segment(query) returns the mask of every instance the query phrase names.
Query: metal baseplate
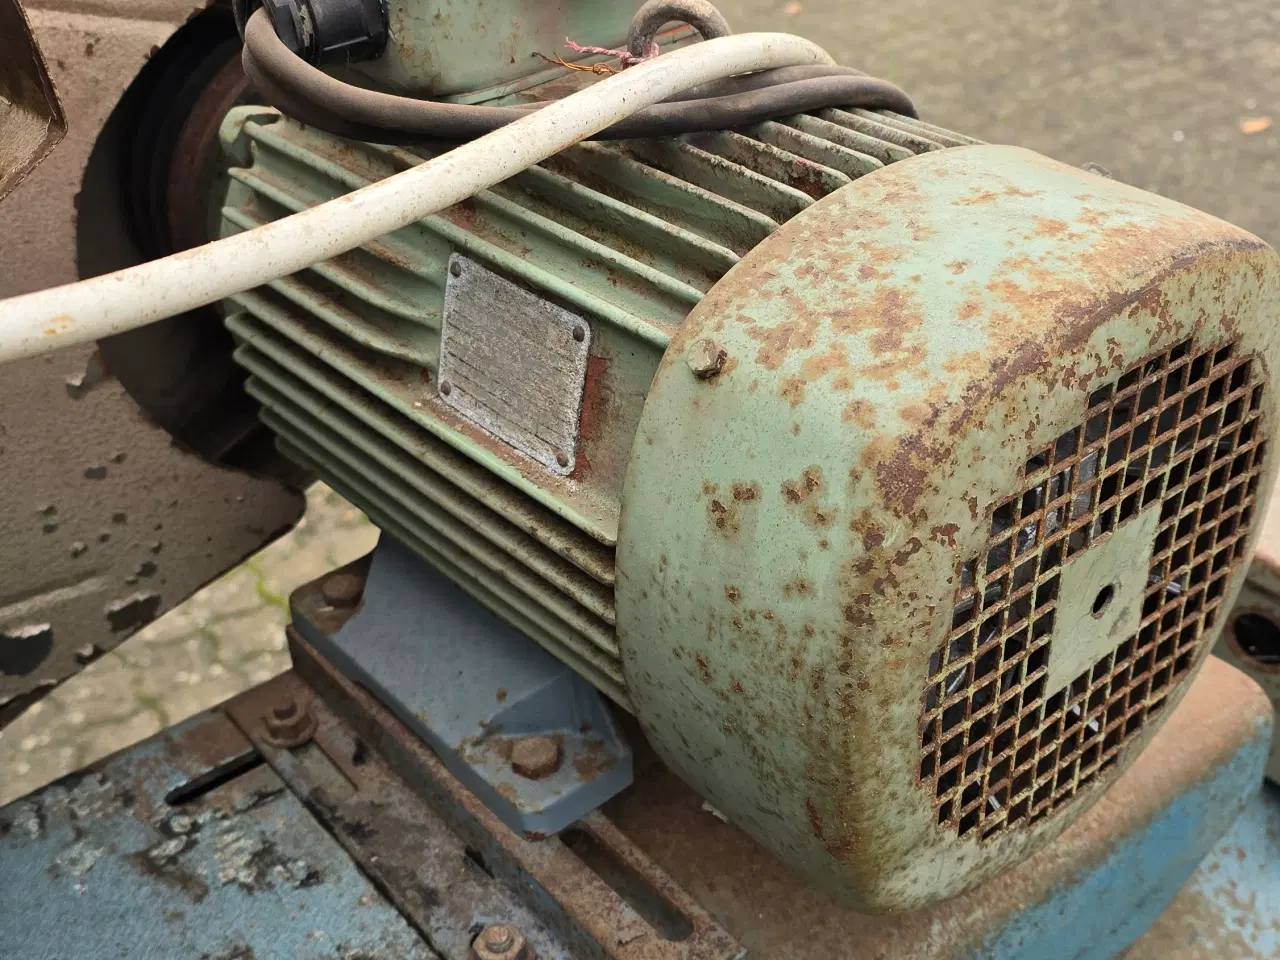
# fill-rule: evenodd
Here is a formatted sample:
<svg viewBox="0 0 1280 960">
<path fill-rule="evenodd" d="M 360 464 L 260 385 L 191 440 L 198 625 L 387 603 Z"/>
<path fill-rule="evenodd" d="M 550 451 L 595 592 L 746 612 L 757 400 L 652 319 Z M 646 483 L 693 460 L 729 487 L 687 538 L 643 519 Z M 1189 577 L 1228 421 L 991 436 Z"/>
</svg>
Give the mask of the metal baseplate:
<svg viewBox="0 0 1280 960">
<path fill-rule="evenodd" d="M 1108 958 L 1276 957 L 1280 942 L 1280 790 L 1259 787 L 1271 730 L 1269 703 L 1245 675 L 1212 657 L 1155 741 L 1097 805 L 1057 840 L 1019 866 L 974 890 L 916 913 L 881 917 L 854 914 L 805 885 L 736 828 L 723 822 L 653 756 L 625 719 L 620 722 L 635 750 L 635 783 L 555 836 L 532 841 L 503 821 L 409 725 L 311 643 L 296 624 L 288 633 L 295 669 L 209 712 L 0 810 L 0 957 L 89 956 L 193 957 L 471 958 L 476 936 L 492 923 L 514 924 L 540 959 L 731 960 L 738 958 Z M 313 619 L 307 633 L 339 634 L 359 605 L 367 561 L 299 590 L 292 604 Z"/>
<path fill-rule="evenodd" d="M 631 784 L 632 753 L 618 732 L 604 697 L 574 671 L 464 593 L 408 549 L 384 534 L 371 558 L 361 602 L 337 631 L 324 629 L 333 608 L 323 588 L 297 591 L 292 599 L 293 627 L 331 662 L 370 691 L 442 758 L 447 768 L 492 809 L 507 826 L 534 840 L 562 830 Z"/>
</svg>

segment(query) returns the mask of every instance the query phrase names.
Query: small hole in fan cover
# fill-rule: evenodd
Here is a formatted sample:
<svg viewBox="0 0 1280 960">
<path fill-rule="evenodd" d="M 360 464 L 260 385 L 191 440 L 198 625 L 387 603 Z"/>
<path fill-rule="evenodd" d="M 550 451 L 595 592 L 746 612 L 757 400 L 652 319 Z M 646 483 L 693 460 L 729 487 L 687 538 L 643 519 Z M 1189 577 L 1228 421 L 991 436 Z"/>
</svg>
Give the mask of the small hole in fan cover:
<svg viewBox="0 0 1280 960">
<path fill-rule="evenodd" d="M 1114 598 L 1115 591 L 1114 586 L 1108 584 L 1099 591 L 1094 600 L 1092 607 L 1092 613 L 1094 617 L 1101 617 Z"/>
</svg>

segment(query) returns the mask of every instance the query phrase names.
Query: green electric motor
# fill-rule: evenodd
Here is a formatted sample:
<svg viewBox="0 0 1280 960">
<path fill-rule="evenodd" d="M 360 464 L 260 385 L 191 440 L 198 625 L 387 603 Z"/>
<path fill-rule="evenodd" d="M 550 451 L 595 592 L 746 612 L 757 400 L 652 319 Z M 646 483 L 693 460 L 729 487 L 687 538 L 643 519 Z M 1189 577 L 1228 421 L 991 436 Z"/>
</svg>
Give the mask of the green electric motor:
<svg viewBox="0 0 1280 960">
<path fill-rule="evenodd" d="M 632 712 L 663 759 L 726 816 L 807 878 L 865 911 L 906 910 L 952 894 L 1028 856 L 1084 812 L 1150 741 L 1211 649 L 1240 585 L 1273 481 L 1280 262 L 1258 238 L 1184 206 L 1018 148 L 991 146 L 888 111 L 828 109 L 724 132 L 577 146 L 443 213 L 233 300 L 227 315 L 251 391 L 284 452 L 315 471 L 380 525 Z M 341 140 L 261 107 L 236 107 L 221 128 L 232 170 L 221 223 L 228 234 L 301 210 L 422 161 L 426 151 Z"/>
</svg>

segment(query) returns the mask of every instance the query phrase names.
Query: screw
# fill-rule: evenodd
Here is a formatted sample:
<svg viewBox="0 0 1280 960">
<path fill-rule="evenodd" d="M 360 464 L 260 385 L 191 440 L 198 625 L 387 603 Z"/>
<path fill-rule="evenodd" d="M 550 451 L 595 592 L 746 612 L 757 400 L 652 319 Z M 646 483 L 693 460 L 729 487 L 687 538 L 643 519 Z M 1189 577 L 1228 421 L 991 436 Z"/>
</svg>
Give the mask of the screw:
<svg viewBox="0 0 1280 960">
<path fill-rule="evenodd" d="M 568 455 L 562 451 L 558 451 L 556 454 L 556 460 L 559 466 L 563 468 L 568 466 L 570 461 Z"/>
<path fill-rule="evenodd" d="M 527 779 L 537 780 L 545 778 L 553 774 L 559 769 L 561 762 L 561 748 L 557 741 L 548 736 L 536 735 L 521 738 L 515 741 L 512 748 L 511 759 L 512 768 L 517 774 Z"/>
<path fill-rule="evenodd" d="M 444 380 L 439 383 L 439 391 L 441 395 L 448 396 L 452 390 L 452 386 L 450 381 Z"/>
<path fill-rule="evenodd" d="M 449 270 L 452 277 L 460 277 L 462 270 L 461 262 L 455 261 L 450 264 Z"/>
<path fill-rule="evenodd" d="M 727 352 L 719 343 L 710 338 L 700 338 L 692 343 L 688 349 L 686 356 L 686 360 L 691 372 L 700 379 L 709 379 L 720 373 L 727 359 Z"/>
<path fill-rule="evenodd" d="M 300 705 L 292 696 L 286 696 L 269 711 L 264 718 L 265 738 L 268 743 L 282 749 L 290 749 L 299 747 L 310 741 L 314 735 L 317 725 L 315 717 L 305 705 Z"/>
<path fill-rule="evenodd" d="M 585 328 L 580 325 L 575 325 L 572 332 L 573 339 L 577 342 L 583 342 L 585 339 Z"/>
<path fill-rule="evenodd" d="M 350 608 L 355 606 L 361 598 L 364 587 L 363 579 L 353 573 L 335 573 L 326 579 L 321 588 L 323 597 L 327 604 L 334 607 L 345 608 Z"/>
</svg>

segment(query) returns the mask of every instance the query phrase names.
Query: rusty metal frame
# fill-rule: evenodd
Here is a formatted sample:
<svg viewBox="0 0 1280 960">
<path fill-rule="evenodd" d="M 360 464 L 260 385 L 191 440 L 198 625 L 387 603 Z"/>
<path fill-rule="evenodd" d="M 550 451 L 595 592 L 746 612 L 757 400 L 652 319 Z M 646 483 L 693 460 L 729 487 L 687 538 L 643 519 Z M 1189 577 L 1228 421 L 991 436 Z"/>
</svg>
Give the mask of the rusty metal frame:
<svg viewBox="0 0 1280 960">
<path fill-rule="evenodd" d="M 67 122 L 62 105 L 48 73 L 44 55 L 35 37 L 21 0 L 0 0 L 0 201 L 21 182 L 63 138 L 67 131 Z"/>
<path fill-rule="evenodd" d="M 438 756 L 373 697 L 334 668 L 293 627 L 287 630 L 294 671 L 229 701 L 225 709 L 280 777 L 308 800 L 345 847 L 438 951 L 461 960 L 473 931 L 456 923 L 458 916 L 517 923 L 543 955 L 616 960 L 738 960 L 745 950 L 704 908 L 602 814 L 590 814 L 562 836 L 530 842 L 509 828 L 450 773 Z M 315 744 L 355 792 L 340 802 L 314 790 L 318 762 L 272 746 L 264 719 L 273 705 L 289 699 L 306 704 L 317 718 Z M 325 605 L 318 583 L 302 585 L 290 600 L 296 612 L 301 606 L 315 627 L 333 633 L 359 608 Z M 450 865 L 449 882 L 430 886 L 439 895 L 427 897 L 408 871 L 427 864 L 426 852 Z M 582 857 L 581 843 L 604 853 L 614 870 L 600 871 Z M 334 572 L 365 580 L 368 556 Z M 610 883 L 601 874 L 623 874 L 627 881 Z M 514 902 L 505 891 L 516 891 L 524 903 Z"/>
</svg>

